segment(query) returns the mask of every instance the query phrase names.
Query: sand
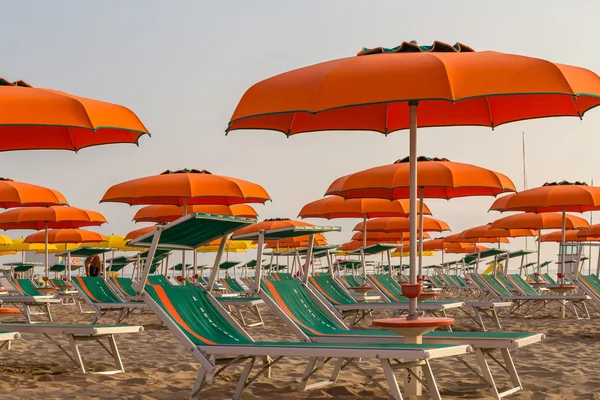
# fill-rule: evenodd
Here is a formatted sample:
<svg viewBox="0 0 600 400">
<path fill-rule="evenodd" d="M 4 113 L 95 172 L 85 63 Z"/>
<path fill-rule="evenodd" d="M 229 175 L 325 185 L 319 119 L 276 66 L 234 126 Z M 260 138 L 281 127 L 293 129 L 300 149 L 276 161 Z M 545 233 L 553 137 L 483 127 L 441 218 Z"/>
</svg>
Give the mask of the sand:
<svg viewBox="0 0 600 400">
<path fill-rule="evenodd" d="M 162 326 L 153 314 L 135 314 L 128 323 L 144 325 L 145 331 L 139 334 L 122 335 L 117 339 L 126 372 L 114 375 L 79 374 L 69 359 L 41 335 L 23 334 L 21 339 L 14 341 L 12 350 L 1 350 L 0 373 L 0 399 L 186 399 L 196 376 L 198 364 L 168 330 Z M 541 332 L 547 335 L 546 341 L 515 351 L 514 357 L 524 388 L 510 399 L 600 399 L 600 375 L 598 371 L 600 352 L 600 315 L 594 313 L 592 320 L 558 319 L 556 312 L 550 310 L 535 318 L 503 318 L 504 329 Z M 303 392 L 296 391 L 305 361 L 301 359 L 288 359 L 274 367 L 272 380 L 261 377 L 244 392 L 244 399 L 277 399 L 384 398 L 383 392 L 370 384 L 365 384 L 361 376 L 351 371 L 344 371 L 337 384 L 323 389 Z M 443 399 L 487 399 L 491 398 L 483 384 L 464 366 L 454 359 L 433 360 L 432 364 Z M 295 340 L 295 336 L 271 313 L 263 307 L 266 326 L 249 328 L 248 332 L 257 340 Z M 231 397 L 240 367 L 230 370 L 217 379 L 213 385 L 203 391 L 202 399 L 223 399 Z M 113 369 L 112 358 L 86 343 L 82 349 L 89 371 L 99 371 Z M 79 313 L 73 306 L 53 307 L 56 322 L 91 323 L 91 315 Z M 476 326 L 467 318 L 454 313 L 457 330 L 476 330 Z M 361 363 L 373 374 L 382 373 L 376 362 Z M 19 316 L 2 316 L 4 322 L 22 320 Z M 508 381 L 503 377 L 496 381 L 501 385 Z M 113 318 L 107 318 L 102 322 L 111 323 Z M 369 326 L 369 321 L 360 325 L 365 328 Z M 466 358 L 474 363 L 474 355 Z"/>
</svg>

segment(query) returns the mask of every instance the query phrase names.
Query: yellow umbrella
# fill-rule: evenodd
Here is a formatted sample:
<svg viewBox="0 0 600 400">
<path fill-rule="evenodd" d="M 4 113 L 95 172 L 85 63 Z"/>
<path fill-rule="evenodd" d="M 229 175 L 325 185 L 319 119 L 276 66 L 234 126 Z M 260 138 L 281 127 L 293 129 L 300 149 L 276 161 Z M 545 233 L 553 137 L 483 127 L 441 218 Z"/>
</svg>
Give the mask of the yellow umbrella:
<svg viewBox="0 0 600 400">
<path fill-rule="evenodd" d="M 145 251 L 145 248 L 136 248 L 127 246 L 128 239 L 127 241 L 124 236 L 112 234 L 112 235 L 107 236 L 107 240 L 99 242 L 86 243 L 85 246 L 107 248 L 114 249 L 114 251 L 124 251 L 122 252 L 131 251 Z"/>
<path fill-rule="evenodd" d="M 83 246 L 83 244 L 75 243 L 57 243 L 49 245 L 48 253 L 62 253 L 76 249 L 82 246 Z M 44 249 L 40 249 L 42 250 L 36 250 L 36 253 L 45 253 Z M 52 248 L 49 246 L 53 246 Z"/>
<path fill-rule="evenodd" d="M 18 252 L 35 251 L 44 251 L 45 247 L 44 243 L 24 243 L 24 238 L 12 239 L 12 244 L 0 244 L 0 251 L 14 251 Z M 48 246 L 49 251 L 56 250 L 56 246 L 50 243 Z"/>
<path fill-rule="evenodd" d="M 0 235 L 0 245 L 8 245 L 13 244 L 13 242 L 11 238 L 5 235 Z"/>
<path fill-rule="evenodd" d="M 17 251 L 0 251 L 0 256 L 15 255 L 17 254 Z"/>
<path fill-rule="evenodd" d="M 245 253 L 249 249 L 254 249 L 258 246 L 250 241 L 238 240 L 228 240 L 225 246 L 224 250 L 225 252 L 240 253 Z M 219 248 L 219 244 L 220 240 L 216 240 L 204 246 L 200 246 L 197 250 L 198 252 L 205 253 L 217 252 Z"/>
<path fill-rule="evenodd" d="M 422 256 L 426 257 L 435 255 L 435 252 L 433 251 L 423 251 L 422 254 Z M 398 257 L 400 256 L 400 252 L 399 251 L 395 251 L 390 255 L 393 257 Z M 402 257 L 407 257 L 411 254 L 408 252 L 403 252 L 402 255 Z M 417 256 L 419 255 L 418 253 Z"/>
</svg>

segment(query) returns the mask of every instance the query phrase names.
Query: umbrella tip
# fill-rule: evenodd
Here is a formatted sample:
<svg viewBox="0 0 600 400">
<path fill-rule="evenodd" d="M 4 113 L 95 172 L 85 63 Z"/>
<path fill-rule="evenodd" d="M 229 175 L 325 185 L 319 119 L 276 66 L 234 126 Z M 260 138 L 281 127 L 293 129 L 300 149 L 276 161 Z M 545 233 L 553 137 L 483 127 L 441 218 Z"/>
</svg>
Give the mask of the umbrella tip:
<svg viewBox="0 0 600 400">
<path fill-rule="evenodd" d="M 418 42 L 415 40 L 411 40 L 409 43 L 414 45 L 418 45 Z"/>
</svg>

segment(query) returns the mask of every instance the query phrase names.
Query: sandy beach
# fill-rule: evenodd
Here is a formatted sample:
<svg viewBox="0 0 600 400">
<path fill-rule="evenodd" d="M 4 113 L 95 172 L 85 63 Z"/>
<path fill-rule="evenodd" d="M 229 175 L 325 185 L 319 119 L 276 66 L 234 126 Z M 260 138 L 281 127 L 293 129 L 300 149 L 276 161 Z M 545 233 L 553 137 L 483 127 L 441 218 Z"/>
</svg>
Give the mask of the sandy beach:
<svg viewBox="0 0 600 400">
<path fill-rule="evenodd" d="M 117 338 L 126 373 L 112 375 L 79 374 L 64 354 L 40 335 L 23 334 L 21 339 L 14 342 L 11 351 L 2 350 L 0 398 L 7 399 L 151 399 L 186 399 L 196 376 L 198 364 L 168 330 L 161 325 L 155 316 L 148 312 L 133 316 L 128 323 L 144 325 L 145 331 L 139 334 L 123 335 Z M 600 319 L 584 320 L 558 319 L 554 311 L 531 318 L 503 318 L 504 330 L 544 332 L 548 337 L 543 343 L 526 347 L 513 354 L 525 390 L 510 397 L 516 399 L 600 399 L 600 379 L 597 375 L 600 329 Z M 344 372 L 337 384 L 323 389 L 304 392 L 295 391 L 305 363 L 303 359 L 287 359 L 273 367 L 273 379 L 260 378 L 245 391 L 243 398 L 248 399 L 283 398 L 289 399 L 308 398 L 315 399 L 338 398 L 385 398 L 383 392 L 368 384 L 364 384 L 361 376 L 349 370 Z M 442 397 L 450 399 L 491 399 L 484 386 L 467 368 L 454 359 L 434 360 L 433 367 Z M 294 335 L 269 311 L 263 307 L 266 326 L 248 328 L 249 333 L 257 340 L 295 340 Z M 231 370 L 218 378 L 214 384 L 203 392 L 202 399 L 222 399 L 231 397 L 240 368 Z M 112 360 L 94 346 L 87 344 L 81 347 L 90 371 L 111 370 Z M 80 314 L 71 306 L 55 307 L 56 322 L 91 323 L 91 314 Z M 454 313 L 457 330 L 475 330 L 476 326 L 467 318 Z M 376 363 L 365 364 L 372 373 L 382 373 Z M 5 317 L 5 322 L 16 321 L 21 317 Z M 466 358 L 474 363 L 474 355 Z M 110 323 L 112 319 L 106 318 L 103 322 Z"/>
</svg>

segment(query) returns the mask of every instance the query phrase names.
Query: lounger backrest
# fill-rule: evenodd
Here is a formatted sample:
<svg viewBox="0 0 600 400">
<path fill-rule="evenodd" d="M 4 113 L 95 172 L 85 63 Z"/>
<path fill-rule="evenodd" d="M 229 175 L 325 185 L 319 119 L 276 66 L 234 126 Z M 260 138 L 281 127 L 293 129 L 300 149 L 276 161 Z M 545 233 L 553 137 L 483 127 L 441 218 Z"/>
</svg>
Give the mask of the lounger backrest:
<svg viewBox="0 0 600 400">
<path fill-rule="evenodd" d="M 341 277 L 349 287 L 356 287 L 363 286 L 364 283 L 361 277 L 350 275 L 344 275 Z"/>
<path fill-rule="evenodd" d="M 455 282 L 457 282 L 458 285 L 463 288 L 467 288 L 468 286 L 463 277 L 458 275 L 451 275 L 453 278 Z"/>
<path fill-rule="evenodd" d="M 446 286 L 440 275 L 434 275 L 430 276 L 430 278 L 431 280 L 437 288 L 442 288 Z"/>
<path fill-rule="evenodd" d="M 514 283 L 512 281 L 509 277 L 503 275 L 503 274 L 499 274 L 495 276 L 498 281 L 505 287 L 510 290 L 519 291 L 519 290 L 518 286 Z"/>
<path fill-rule="evenodd" d="M 133 297 L 137 295 L 136 291 L 133 288 L 133 282 L 131 278 L 120 277 L 112 276 L 110 279 L 118 290 L 125 296 Z"/>
<path fill-rule="evenodd" d="M 65 281 L 61 279 L 52 279 L 52 284 L 56 287 L 60 288 L 65 286 Z"/>
<path fill-rule="evenodd" d="M 577 280 L 582 284 L 598 298 L 600 298 L 600 279 L 594 275 L 585 275 L 579 274 Z"/>
<path fill-rule="evenodd" d="M 277 281 L 286 280 L 292 280 L 294 279 L 290 273 L 286 273 L 276 272 L 277 273 L 272 273 L 271 277 L 272 275 L 273 280 Z"/>
<path fill-rule="evenodd" d="M 386 274 L 372 274 L 368 276 L 369 280 L 377 287 L 379 291 L 383 293 L 389 300 L 396 302 L 406 302 L 409 300 L 402 295 L 402 289 L 400 285 L 392 279 L 393 278 Z"/>
<path fill-rule="evenodd" d="M 486 274 L 480 274 L 479 277 L 484 281 L 488 288 L 498 296 L 503 297 L 509 297 L 514 295 L 497 280 L 495 276 Z"/>
<path fill-rule="evenodd" d="M 77 276 L 73 279 L 75 283 L 79 288 L 89 299 L 93 303 L 122 303 L 122 300 L 115 295 L 105 281 L 100 277 L 87 277 Z"/>
<path fill-rule="evenodd" d="M 13 283 L 15 287 L 25 295 L 30 296 L 38 296 L 42 295 L 42 293 L 37 291 L 36 287 L 32 281 L 30 279 L 26 278 L 23 278 L 19 279 L 14 279 Z"/>
<path fill-rule="evenodd" d="M 222 277 L 221 282 L 231 293 L 244 293 L 245 291 L 244 289 L 235 278 L 223 278 Z"/>
<path fill-rule="evenodd" d="M 532 296 L 538 296 L 539 294 L 536 290 L 527 283 L 520 275 L 516 274 L 511 274 L 507 277 L 513 282 L 513 284 L 517 286 L 526 294 Z"/>
<path fill-rule="evenodd" d="M 310 276 L 309 279 L 310 284 L 324 297 L 333 305 L 352 304 L 357 304 L 356 300 L 351 296 L 330 276 L 323 274 L 316 276 Z"/>
<path fill-rule="evenodd" d="M 154 285 L 169 286 L 173 286 L 169 280 L 163 275 L 149 275 L 147 279 L 150 284 Z"/>
<path fill-rule="evenodd" d="M 146 285 L 146 291 L 150 296 L 189 339 L 196 345 L 245 345 L 253 343 L 244 336 L 224 318 L 211 302 L 201 287 L 195 286 L 176 286 Z"/>
<path fill-rule="evenodd" d="M 299 281 L 295 280 L 283 280 L 279 281 L 263 281 L 260 286 L 264 291 L 295 323 L 307 336 L 321 336 L 335 334 L 346 333 L 347 329 L 333 320 L 326 314 L 320 308 L 306 292 Z"/>
<path fill-rule="evenodd" d="M 546 281 L 550 284 L 556 284 L 556 281 L 551 277 L 549 273 L 544 273 L 543 276 Z"/>
</svg>

